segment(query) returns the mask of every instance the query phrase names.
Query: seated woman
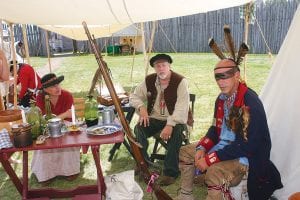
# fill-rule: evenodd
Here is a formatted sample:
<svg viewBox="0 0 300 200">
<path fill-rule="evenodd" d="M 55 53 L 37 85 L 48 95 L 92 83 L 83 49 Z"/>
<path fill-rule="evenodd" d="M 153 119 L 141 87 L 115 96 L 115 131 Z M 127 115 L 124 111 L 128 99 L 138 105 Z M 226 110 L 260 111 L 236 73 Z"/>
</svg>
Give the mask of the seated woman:
<svg viewBox="0 0 300 200">
<path fill-rule="evenodd" d="M 39 182 L 43 182 L 51 179 L 57 176 L 66 176 L 69 181 L 76 178 L 80 171 L 80 150 L 77 146 L 72 148 L 53 149 L 45 150 L 39 150 L 35 151 L 33 156 L 31 168 L 32 171 L 36 176 Z M 42 93 L 37 96 L 37 105 L 41 110 L 44 115 L 46 113 L 45 108 L 45 94 L 48 94 L 50 97 L 51 108 L 51 112 L 61 119 L 70 121 L 72 115 L 70 110 L 73 103 L 73 98 L 71 94 L 67 91 L 62 89 L 59 84 L 64 80 L 64 76 L 57 77 L 54 73 L 49 73 L 42 77 L 41 81 L 42 87 Z"/>
</svg>

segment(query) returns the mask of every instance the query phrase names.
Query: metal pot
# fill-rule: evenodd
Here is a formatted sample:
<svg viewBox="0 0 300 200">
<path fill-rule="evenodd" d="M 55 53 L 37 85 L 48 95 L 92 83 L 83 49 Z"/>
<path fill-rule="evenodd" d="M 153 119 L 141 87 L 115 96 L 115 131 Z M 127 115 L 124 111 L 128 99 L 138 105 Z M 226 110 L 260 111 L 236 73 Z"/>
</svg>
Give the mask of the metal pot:
<svg viewBox="0 0 300 200">
<path fill-rule="evenodd" d="M 109 108 L 107 108 L 103 110 L 102 113 L 102 120 L 103 124 L 109 124 L 113 123 L 115 117 L 114 110 Z"/>
<path fill-rule="evenodd" d="M 13 136 L 14 146 L 18 148 L 23 147 L 25 147 L 30 145 L 34 142 L 32 140 L 31 129 L 31 125 L 27 123 L 28 124 L 25 124 L 13 125 L 11 131 L 12 129 Z"/>
<path fill-rule="evenodd" d="M 62 120 L 59 118 L 53 118 L 48 120 L 48 126 L 50 137 L 59 137 L 63 135 L 63 132 L 62 134 L 61 129 L 63 125 Z"/>
</svg>

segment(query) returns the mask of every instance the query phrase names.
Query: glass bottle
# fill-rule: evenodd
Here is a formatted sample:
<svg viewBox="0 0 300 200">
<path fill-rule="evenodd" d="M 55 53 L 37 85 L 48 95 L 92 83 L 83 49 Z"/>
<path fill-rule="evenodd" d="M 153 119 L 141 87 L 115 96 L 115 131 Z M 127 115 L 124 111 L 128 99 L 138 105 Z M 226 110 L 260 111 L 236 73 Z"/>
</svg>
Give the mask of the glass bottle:
<svg viewBox="0 0 300 200">
<path fill-rule="evenodd" d="M 45 120 L 47 121 L 52 118 L 56 117 L 56 115 L 52 114 L 51 108 L 50 97 L 49 95 L 45 95 L 45 113 L 46 113 L 44 117 Z"/>
<path fill-rule="evenodd" d="M 36 106 L 35 101 L 31 100 L 30 103 L 30 108 L 26 113 L 27 122 L 31 125 L 31 129 L 32 137 L 33 140 L 37 139 L 37 138 L 42 132 L 42 114 L 40 108 Z"/>
<path fill-rule="evenodd" d="M 98 104 L 96 100 L 94 99 L 92 95 L 88 95 L 87 98 L 87 100 L 85 102 L 85 109 L 84 111 L 85 121 L 88 127 L 90 126 L 97 125 L 98 123 Z"/>
</svg>

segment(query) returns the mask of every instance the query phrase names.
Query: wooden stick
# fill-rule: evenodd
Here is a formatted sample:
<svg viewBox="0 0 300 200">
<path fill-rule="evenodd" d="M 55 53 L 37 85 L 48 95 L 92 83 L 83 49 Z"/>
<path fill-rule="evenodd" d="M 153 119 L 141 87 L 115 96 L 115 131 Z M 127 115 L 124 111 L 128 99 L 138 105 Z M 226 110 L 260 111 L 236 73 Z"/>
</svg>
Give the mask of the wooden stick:
<svg viewBox="0 0 300 200">
<path fill-rule="evenodd" d="M 14 36 L 13 24 L 11 23 L 9 23 L 10 30 L 11 34 L 11 51 L 13 63 L 14 82 L 14 107 L 16 110 L 17 106 L 17 102 L 18 104 L 17 99 L 17 74 L 16 57 L 16 53 L 14 43 L 15 43 Z"/>
<path fill-rule="evenodd" d="M 45 42 L 47 53 L 48 60 L 49 68 L 50 73 L 52 73 L 52 70 L 50 58 L 51 57 L 50 53 L 49 44 L 48 32 L 49 31 L 45 30 Z"/>
<path fill-rule="evenodd" d="M 27 37 L 26 29 L 26 25 L 24 24 L 22 24 L 22 28 L 23 38 L 25 50 L 25 56 L 28 64 L 30 65 L 29 51 Z"/>
</svg>

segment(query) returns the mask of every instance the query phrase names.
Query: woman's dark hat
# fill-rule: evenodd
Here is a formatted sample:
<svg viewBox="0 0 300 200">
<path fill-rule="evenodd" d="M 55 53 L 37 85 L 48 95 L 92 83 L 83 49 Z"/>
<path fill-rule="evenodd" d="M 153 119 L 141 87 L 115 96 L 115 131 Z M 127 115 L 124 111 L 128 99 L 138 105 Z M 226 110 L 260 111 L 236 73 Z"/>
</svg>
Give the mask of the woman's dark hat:
<svg viewBox="0 0 300 200">
<path fill-rule="evenodd" d="M 154 56 L 150 59 L 150 64 L 152 68 L 156 62 L 160 60 L 165 61 L 166 61 L 171 64 L 172 63 L 172 59 L 169 55 L 165 54 L 158 54 Z"/>
<path fill-rule="evenodd" d="M 64 80 L 64 76 L 63 75 L 58 77 L 53 73 L 51 73 L 44 75 L 41 79 L 42 89 L 50 87 L 60 83 Z"/>
</svg>

